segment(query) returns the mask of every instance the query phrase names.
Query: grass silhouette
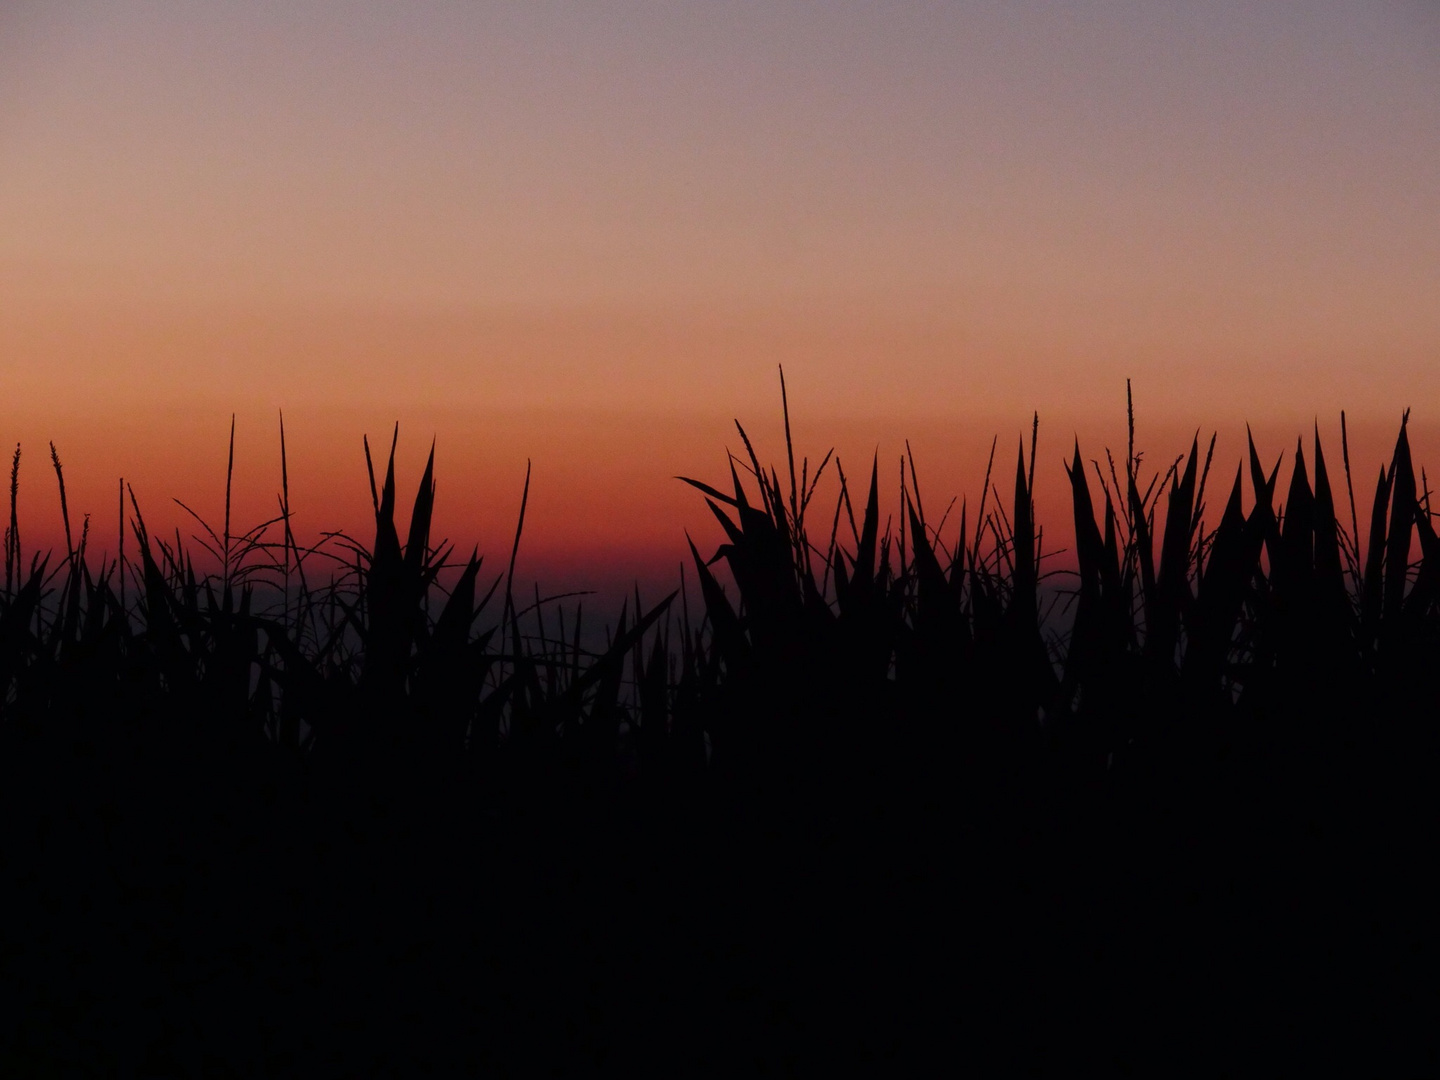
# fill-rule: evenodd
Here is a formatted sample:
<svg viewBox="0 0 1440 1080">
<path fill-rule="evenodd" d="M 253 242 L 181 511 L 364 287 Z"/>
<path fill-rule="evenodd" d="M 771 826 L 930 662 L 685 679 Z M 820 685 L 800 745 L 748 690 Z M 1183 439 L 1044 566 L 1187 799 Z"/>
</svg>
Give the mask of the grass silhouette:
<svg viewBox="0 0 1440 1080">
<path fill-rule="evenodd" d="M 861 499 L 836 458 L 796 464 L 785 401 L 785 470 L 764 467 L 745 434 L 724 488 L 691 478 L 726 537 L 711 558 L 690 543 L 699 606 L 681 588 L 654 606 L 626 603 L 603 650 L 583 649 L 580 614 L 514 591 L 524 503 L 505 572 L 432 544 L 433 448 L 401 543 L 392 447 L 380 484 L 365 443 L 376 525 L 370 545 L 336 532 L 306 549 L 293 536 L 285 456 L 276 518 L 242 533 L 212 528 L 199 518 L 195 546 L 150 535 L 132 491 L 121 492 L 133 553 L 91 566 L 88 518 L 73 542 L 60 459 L 51 446 L 68 546 L 63 559 L 21 552 L 15 453 L 0 626 L 0 761 L 7 927 L 2 961 L 19 993 L 4 1043 L 14 1068 L 94 1071 L 320 1075 L 407 1069 L 424 1058 L 448 1069 L 650 1059 L 681 1068 L 804 1062 L 819 1051 L 881 1063 L 963 1030 L 973 1052 L 1022 1015 L 1045 1016 L 1023 1039 L 1023 1053 L 1138 1061 L 1138 1032 L 1198 1025 L 1216 1034 L 1286 1004 L 1354 1021 L 1354 978 L 1377 1000 L 1405 985 L 1425 935 L 1440 640 L 1440 547 L 1402 423 L 1361 540 L 1346 445 L 1344 524 L 1319 440 L 1297 446 L 1284 500 L 1251 444 L 1214 528 L 1203 525 L 1215 441 L 1147 479 L 1131 439 L 1123 462 L 1069 461 L 1076 546 L 1062 620 L 1044 618 L 1045 558 L 1033 509 L 1035 443 L 1019 449 L 1009 498 L 988 477 L 973 516 L 965 504 L 949 542 L 926 517 L 912 457 L 901 466 L 899 520 L 882 526 L 878 459 Z M 833 461 L 840 497 L 819 519 L 815 491 Z M 1404 1029 L 1404 1002 L 1369 1013 Z M 1219 1000 L 1205 989 L 1217 971 L 1231 973 Z M 1081 997 L 1112 1020 L 1082 1023 Z M 196 574 L 197 551 L 219 569 Z"/>
</svg>

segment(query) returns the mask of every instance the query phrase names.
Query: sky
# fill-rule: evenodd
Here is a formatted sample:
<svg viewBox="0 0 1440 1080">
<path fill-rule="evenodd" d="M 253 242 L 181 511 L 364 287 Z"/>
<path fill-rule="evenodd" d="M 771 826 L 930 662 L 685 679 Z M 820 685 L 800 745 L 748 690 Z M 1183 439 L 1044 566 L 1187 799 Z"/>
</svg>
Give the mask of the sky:
<svg viewBox="0 0 1440 1080">
<path fill-rule="evenodd" d="M 892 474 L 909 438 L 929 506 L 979 492 L 992 437 L 1005 470 L 1040 413 L 1039 514 L 1062 537 L 1068 508 L 1061 465 L 1078 436 L 1088 457 L 1125 441 L 1125 379 L 1133 380 L 1141 442 L 1158 464 L 1185 450 L 1196 429 L 1220 432 L 1217 463 L 1238 463 L 1247 421 L 1270 459 L 1318 424 L 1333 456 L 1343 408 L 1366 490 L 1408 406 L 1420 461 L 1440 459 L 1440 5 L 1424 0 L 1290 3 L 952 2 L 271 3 L 6 0 L 0 7 L 0 443 L 22 442 L 22 523 L 36 542 L 59 534 L 47 442 L 64 460 L 72 513 L 93 512 L 97 537 L 114 536 L 122 475 L 160 528 L 181 521 L 175 497 L 213 518 L 222 512 L 228 427 L 236 417 L 237 521 L 270 516 L 279 486 L 278 416 L 285 416 L 291 496 L 301 528 L 365 530 L 370 500 L 360 436 L 385 445 L 398 420 L 400 485 L 412 489 L 435 440 L 440 531 L 499 560 L 508 554 L 528 461 L 533 471 L 522 568 L 557 586 L 674 576 L 688 531 L 712 550 L 719 530 L 677 474 L 723 479 L 738 417 L 769 461 L 784 455 L 777 367 L 784 366 L 799 451 L 817 459 L 833 445 L 853 476 L 876 454 Z"/>
</svg>

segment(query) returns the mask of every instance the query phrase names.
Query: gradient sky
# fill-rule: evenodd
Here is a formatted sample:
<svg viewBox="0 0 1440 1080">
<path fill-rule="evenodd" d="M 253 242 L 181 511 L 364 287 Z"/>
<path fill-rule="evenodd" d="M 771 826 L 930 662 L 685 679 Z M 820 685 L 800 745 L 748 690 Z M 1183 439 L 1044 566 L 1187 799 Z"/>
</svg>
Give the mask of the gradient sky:
<svg viewBox="0 0 1440 1080">
<path fill-rule="evenodd" d="M 912 439 L 929 505 L 977 489 L 992 435 L 1000 435 L 1006 470 L 1033 410 L 1041 414 L 1041 516 L 1064 526 L 1061 460 L 1078 432 L 1091 454 L 1124 441 L 1124 378 L 1134 379 L 1143 440 L 1158 462 L 1182 451 L 1195 427 L 1221 430 L 1220 462 L 1237 462 L 1247 419 L 1273 458 L 1316 420 L 1332 440 L 1345 407 L 1367 487 L 1404 408 L 1412 405 L 1421 461 L 1439 456 L 1440 369 L 1440 7 L 1429 0 L 1207 3 L 439 3 L 7 2 L 0 8 L 0 441 L 24 441 L 32 534 L 55 528 L 45 442 L 57 442 L 76 508 L 113 522 L 115 478 L 123 473 L 161 520 L 171 495 L 215 513 L 223 495 L 225 430 L 237 413 L 241 509 L 265 514 L 278 486 L 277 409 L 286 410 L 293 494 L 308 528 L 363 527 L 369 497 L 358 440 L 401 422 L 402 483 L 415 481 L 432 435 L 438 440 L 441 527 L 501 557 L 514 521 L 527 457 L 534 460 L 529 553 L 552 579 L 581 579 L 580 563 L 624 574 L 679 562 L 685 525 L 713 544 L 715 527 L 673 474 L 722 477 L 737 415 L 779 456 L 777 364 L 784 363 L 803 447 L 817 457 L 834 443 L 858 473 L 876 447 L 888 462 Z"/>
</svg>

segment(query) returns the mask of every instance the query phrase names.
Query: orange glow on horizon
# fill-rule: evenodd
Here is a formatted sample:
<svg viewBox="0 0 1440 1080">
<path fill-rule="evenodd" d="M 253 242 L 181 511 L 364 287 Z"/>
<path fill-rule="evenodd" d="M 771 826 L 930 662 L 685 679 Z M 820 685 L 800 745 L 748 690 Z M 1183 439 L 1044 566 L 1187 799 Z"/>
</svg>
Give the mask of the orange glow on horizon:
<svg viewBox="0 0 1440 1080">
<path fill-rule="evenodd" d="M 689 563 L 687 533 L 707 559 L 724 539 L 698 492 L 674 478 L 685 474 L 727 490 L 726 447 L 744 462 L 745 451 L 731 421 L 717 414 L 664 418 L 619 414 L 509 413 L 402 415 L 396 460 L 398 520 L 402 535 L 432 436 L 436 445 L 437 502 L 432 541 L 448 540 L 460 559 L 477 546 L 491 575 L 504 570 L 513 540 L 528 459 L 533 474 L 516 576 L 528 594 L 534 582 L 546 593 L 598 589 L 602 605 L 619 602 L 637 582 L 651 599 L 679 585 L 681 562 Z M 153 536 L 173 537 L 177 527 L 202 568 L 205 563 L 191 537 L 201 529 L 173 500 L 183 501 L 219 532 L 223 521 L 228 417 L 176 414 L 160 429 L 135 424 L 129 431 L 60 421 L 51 432 L 64 465 L 72 528 L 91 515 L 91 552 L 113 555 L 118 518 L 116 466 L 122 466 Z M 881 423 L 808 419 L 791 416 L 798 464 L 808 455 L 811 474 L 829 448 L 838 451 L 855 500 L 863 499 L 873 455 L 879 460 L 883 520 L 898 528 L 900 461 L 910 443 L 928 524 L 948 518 L 941 542 L 953 545 L 963 500 L 974 522 L 992 439 L 997 444 L 991 481 L 1009 513 L 1018 445 L 1030 456 L 1030 424 L 914 424 L 907 430 Z M 286 434 L 292 519 L 300 543 L 315 543 L 325 530 L 342 530 L 368 546 L 374 535 L 360 429 L 370 417 L 301 411 L 287 415 Z M 1126 434 L 1123 402 L 1106 423 L 1069 426 L 1041 417 L 1034 499 L 1049 570 L 1068 570 L 1073 539 L 1069 486 L 1064 469 L 1078 438 L 1097 507 L 1101 496 L 1091 461 L 1108 473 L 1104 452 L 1108 446 L 1122 469 Z M 281 485 L 278 422 L 246 413 L 237 419 L 232 534 L 277 515 Z M 24 440 L 19 510 L 26 551 L 64 548 L 56 484 L 43 437 Z M 1396 422 L 1350 421 L 1349 439 L 1359 513 L 1365 517 L 1380 464 L 1387 463 L 1398 426 Z M 1141 404 L 1136 446 L 1144 455 L 1143 476 L 1162 471 L 1188 449 L 1198 427 L 1147 421 Z M 1245 454 L 1245 423 L 1229 422 L 1219 429 L 1206 499 L 1213 525 Z M 1283 455 L 1280 494 L 1282 501 L 1299 436 L 1313 476 L 1312 433 L 1274 421 L 1251 426 L 1267 470 Z M 759 417 L 741 418 L 762 460 L 786 479 L 785 447 L 778 400 Z M 833 460 L 808 515 L 814 543 L 826 543 L 839 491 Z M 1321 436 L 1343 523 L 1347 517 L 1339 425 L 1337 417 L 1321 419 Z M 1413 418 L 1409 430 L 1417 467 L 1440 459 L 1440 423 Z M 371 423 L 369 433 L 378 481 L 382 483 L 391 430 Z M 1212 428 L 1199 427 L 1202 462 Z M 850 546 L 843 517 L 839 541 Z"/>
</svg>

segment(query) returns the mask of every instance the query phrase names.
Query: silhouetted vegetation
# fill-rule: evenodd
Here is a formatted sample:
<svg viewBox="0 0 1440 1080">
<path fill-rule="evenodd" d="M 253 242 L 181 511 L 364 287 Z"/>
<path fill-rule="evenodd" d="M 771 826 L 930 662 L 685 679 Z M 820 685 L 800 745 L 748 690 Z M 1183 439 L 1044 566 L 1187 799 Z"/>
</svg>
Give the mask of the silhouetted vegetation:
<svg viewBox="0 0 1440 1080">
<path fill-rule="evenodd" d="M 989 474 L 977 503 L 932 522 L 909 454 L 901 465 L 898 519 L 882 523 L 879 462 L 857 489 L 831 456 L 814 469 L 788 445 L 786 461 L 767 469 L 747 440 L 721 484 L 693 480 L 725 535 L 711 558 L 691 543 L 693 582 L 656 604 L 626 603 L 600 649 L 585 648 L 580 608 L 517 596 L 514 574 L 525 509 L 504 570 L 432 542 L 433 450 L 400 540 L 392 442 L 369 546 L 338 532 L 302 549 L 292 531 L 286 476 L 275 519 L 237 535 L 201 522 L 192 543 L 150 535 L 132 493 L 121 492 L 126 547 L 96 564 L 88 519 L 73 542 L 60 462 L 52 447 L 68 550 L 42 556 L 21 551 L 15 456 L 0 627 L 0 754 L 10 1061 L 32 1069 L 313 1075 L 574 1059 L 597 1067 L 648 1057 L 669 1067 L 803 1063 L 817 1051 L 879 1063 L 952 1038 L 964 1054 L 1137 1060 L 1144 1032 L 1206 1030 L 1210 1050 L 1247 1024 L 1309 1043 L 1277 1022 L 1282 1000 L 1334 1037 L 1359 1017 L 1400 1032 L 1427 937 L 1440 636 L 1440 547 L 1403 424 L 1373 493 L 1335 489 L 1319 438 L 1296 447 L 1284 496 L 1254 448 L 1214 504 L 1213 440 L 1148 476 L 1132 439 L 1121 461 L 1070 456 L 1076 574 L 1047 573 L 1033 506 L 1036 442 L 1020 449 L 1005 498 Z M 829 469 L 841 492 L 834 507 L 814 502 Z"/>
</svg>

